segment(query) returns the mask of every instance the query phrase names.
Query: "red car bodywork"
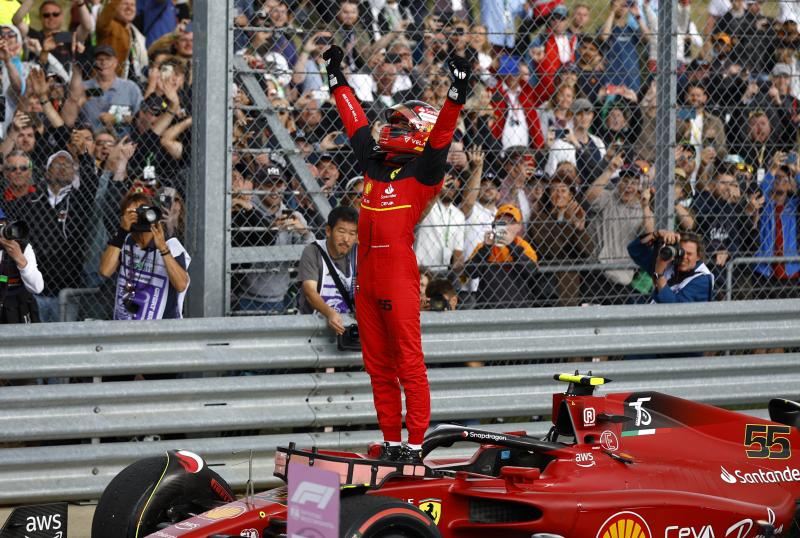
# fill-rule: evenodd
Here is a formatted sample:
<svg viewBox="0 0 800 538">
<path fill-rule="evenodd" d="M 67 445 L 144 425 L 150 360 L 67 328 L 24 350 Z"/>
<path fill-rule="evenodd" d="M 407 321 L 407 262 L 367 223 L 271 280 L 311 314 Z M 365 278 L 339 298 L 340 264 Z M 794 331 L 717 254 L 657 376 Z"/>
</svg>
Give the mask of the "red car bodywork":
<svg viewBox="0 0 800 538">
<path fill-rule="evenodd" d="M 654 392 L 581 395 L 568 393 L 553 395 L 553 429 L 547 443 L 517 434 L 501 434 L 447 425 L 451 437 L 461 429 L 460 440 L 481 443 L 469 461 L 444 461 L 428 458 L 426 467 L 410 467 L 383 480 L 379 473 L 393 471 L 361 454 L 320 452 L 313 464 L 341 471 L 343 483 L 370 483 L 370 476 L 346 476 L 347 468 L 377 469 L 376 487 L 343 488 L 343 494 L 373 494 L 397 498 L 418 506 L 433 517 L 443 537 L 529 537 L 536 533 L 550 533 L 566 537 L 613 538 L 751 538 L 763 534 L 761 521 L 772 524 L 778 533 L 789 533 L 800 494 L 800 434 L 795 427 L 756 418 Z M 149 536 L 198 538 L 214 534 L 268 537 L 265 528 L 279 529 L 287 511 L 285 486 L 213 509 Z M 278 453 L 276 475 L 285 470 L 287 454 L 291 461 L 308 463 L 308 454 L 290 450 Z M 511 445 L 527 440 L 542 445 L 532 450 Z M 363 465 L 342 465 L 340 460 L 349 460 Z"/>
</svg>

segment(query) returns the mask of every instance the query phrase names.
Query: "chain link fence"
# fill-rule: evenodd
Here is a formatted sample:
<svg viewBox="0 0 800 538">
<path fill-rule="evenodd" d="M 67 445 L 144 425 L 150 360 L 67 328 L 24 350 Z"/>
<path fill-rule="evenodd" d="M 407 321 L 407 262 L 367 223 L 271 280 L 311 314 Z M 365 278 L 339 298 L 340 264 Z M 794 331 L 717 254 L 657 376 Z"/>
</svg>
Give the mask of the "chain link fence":
<svg viewBox="0 0 800 538">
<path fill-rule="evenodd" d="M 447 278 L 458 291 L 461 308 L 500 308 L 648 302 L 654 284 L 649 272 L 634 265 L 627 246 L 659 222 L 670 222 L 675 230 L 697 232 L 704 238 L 707 265 L 715 276 L 717 299 L 795 297 L 800 266 L 788 257 L 797 256 L 797 137 L 800 70 L 797 1 L 676 1 L 677 52 L 674 158 L 675 173 L 666 192 L 656 193 L 658 90 L 658 61 L 658 4 L 657 0 L 569 1 L 352 1 L 325 3 L 270 0 L 237 3 L 235 49 L 250 69 L 237 73 L 232 219 L 234 246 L 303 245 L 324 237 L 325 212 L 313 203 L 312 194 L 321 194 L 330 204 L 358 206 L 364 185 L 327 87 L 323 51 L 332 43 L 344 48 L 347 78 L 372 123 L 375 139 L 389 107 L 416 98 L 441 108 L 450 82 L 442 64 L 451 53 L 466 57 L 473 66 L 472 90 L 450 149 L 443 192 L 418 224 L 414 247 L 422 274 L 421 294 L 427 279 Z M 294 271 L 296 259 L 232 268 L 232 314 L 289 312 L 297 308 L 298 286 Z M 270 105 L 260 110 L 240 79 L 253 76 Z M 670 195 L 670 215 L 655 215 L 654 197 Z M 305 170 L 299 171 L 287 163 L 287 152 L 303 156 Z M 294 142 L 287 147 L 278 144 L 273 129 L 284 130 Z M 270 128 L 263 119 L 271 114 L 280 121 Z M 309 186 L 298 178 L 303 172 L 316 180 Z"/>
<path fill-rule="evenodd" d="M 190 2 L 137 2 L 122 0 L 76 2 L 68 0 L 7 2 L 0 16 L 0 57 L 3 61 L 0 107 L 0 151 L 3 157 L 1 208 L 7 223 L 23 221 L 28 229 L 18 241 L 27 263 L 25 270 L 6 244 L 1 268 L 6 282 L 0 282 L 0 304 L 24 304 L 25 289 L 35 295 L 37 312 L 42 321 L 72 320 L 89 318 L 110 319 L 114 310 L 117 277 L 102 279 L 98 271 L 107 241 L 116 235 L 121 221 L 120 201 L 130 192 L 150 196 L 149 205 L 161 208 L 166 234 L 184 242 L 186 186 L 189 179 L 192 111 L 191 100 L 193 37 Z M 32 277 L 32 266 L 37 265 L 42 278 Z"/>
<path fill-rule="evenodd" d="M 342 204 L 358 208 L 364 183 L 328 91 L 322 52 L 332 43 L 344 47 L 347 77 L 377 133 L 390 106 L 416 98 L 441 107 L 450 83 L 441 63 L 454 52 L 473 63 L 473 85 L 450 150 L 444 191 L 418 224 L 415 248 L 421 272 L 421 304 L 425 280 L 444 278 L 457 289 L 461 308 L 499 308 L 647 302 L 654 285 L 648 271 L 637 268 L 628 254 L 628 244 L 657 223 L 670 222 L 677 231 L 695 231 L 704 238 L 707 264 L 716 277 L 717 299 L 796 297 L 798 133 L 800 77 L 797 1 L 680 1 L 675 3 L 676 69 L 674 176 L 667 188 L 656 190 L 659 74 L 670 68 L 657 62 L 659 9 L 664 1 L 472 0 L 330 2 L 230 0 L 233 79 L 230 219 L 231 247 L 254 247 L 263 261 L 230 264 L 226 311 L 230 316 L 298 311 L 301 294 L 296 268 L 304 246 L 324 238 L 327 211 Z M 132 191 L 153 195 L 166 214 L 168 232 L 184 243 L 187 186 L 190 180 L 192 47 L 191 3 L 177 1 L 162 13 L 145 1 L 133 12 L 130 0 L 78 3 L 32 1 L 2 20 L 3 90 L 3 209 L 9 218 L 25 220 L 45 285 L 37 300 L 43 320 L 112 317 L 118 280 L 100 278 L 98 268 L 106 243 L 118 231 L 121 198 Z M 655 199 L 668 196 L 670 212 L 656 211 Z M 84 149 L 94 157 L 79 166 Z"/>
</svg>

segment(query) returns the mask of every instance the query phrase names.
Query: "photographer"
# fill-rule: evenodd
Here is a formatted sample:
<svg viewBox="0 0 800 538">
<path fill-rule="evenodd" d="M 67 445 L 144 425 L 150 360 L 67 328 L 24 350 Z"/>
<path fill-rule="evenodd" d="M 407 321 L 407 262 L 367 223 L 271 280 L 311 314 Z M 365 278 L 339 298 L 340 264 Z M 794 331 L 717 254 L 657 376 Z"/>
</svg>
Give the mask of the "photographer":
<svg viewBox="0 0 800 538">
<path fill-rule="evenodd" d="M 532 301 L 531 297 L 535 287 L 534 275 L 537 271 L 538 256 L 530 244 L 520 237 L 523 230 L 521 211 L 515 206 L 507 204 L 498 208 L 491 231 L 487 231 L 483 242 L 478 245 L 467 262 L 465 272 L 471 278 L 480 278 L 477 293 L 477 308 L 518 308 L 531 306 Z"/>
<path fill-rule="evenodd" d="M 438 278 L 430 281 L 425 288 L 426 303 L 422 305 L 422 310 L 431 311 L 453 311 L 457 309 L 458 303 L 458 295 L 453 285 L 449 280 L 442 278 Z"/>
<path fill-rule="evenodd" d="M 699 235 L 690 232 L 678 233 L 665 230 L 659 230 L 653 233 L 646 233 L 630 242 L 627 250 L 632 259 L 642 268 L 651 273 L 655 286 L 653 292 L 652 303 L 663 303 L 707 302 L 712 300 L 714 284 L 714 276 L 702 260 L 705 254 L 702 239 Z"/>
<path fill-rule="evenodd" d="M 341 314 L 355 314 L 353 305 L 355 286 L 356 260 L 356 250 L 354 246 L 357 241 L 358 212 L 353 207 L 336 207 L 329 214 L 325 232 L 326 238 L 307 245 L 304 249 L 298 266 L 298 279 L 302 286 L 302 292 L 300 307 L 301 313 L 309 314 L 316 310 L 327 319 L 328 326 L 338 334 L 344 334 L 345 328 Z"/>
<path fill-rule="evenodd" d="M 9 223 L 4 212 L 0 208 L 0 324 L 25 323 L 39 323 L 38 307 L 33 295 L 41 293 L 44 288 L 44 283 L 42 275 L 37 266 L 36 257 L 32 247 L 25 238 L 7 239 L 5 237 L 19 236 L 20 234 L 9 233 L 10 229 L 6 227 Z"/>
<path fill-rule="evenodd" d="M 118 271 L 113 320 L 168 319 L 182 318 L 183 301 L 190 282 L 187 269 L 191 259 L 178 239 L 165 237 L 161 211 L 150 196 L 139 193 L 132 193 L 125 197 L 121 204 L 121 221 L 116 236 L 111 239 L 101 258 L 99 272 L 102 277 L 109 278 Z"/>
</svg>

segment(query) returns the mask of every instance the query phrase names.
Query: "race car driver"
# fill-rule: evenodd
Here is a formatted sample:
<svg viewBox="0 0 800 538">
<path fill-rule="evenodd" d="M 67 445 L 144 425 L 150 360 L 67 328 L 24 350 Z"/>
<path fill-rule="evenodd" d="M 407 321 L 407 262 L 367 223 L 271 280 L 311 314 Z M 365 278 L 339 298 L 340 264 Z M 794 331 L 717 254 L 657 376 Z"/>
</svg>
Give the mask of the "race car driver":
<svg viewBox="0 0 800 538">
<path fill-rule="evenodd" d="M 440 111 L 421 101 L 410 101 L 386 110 L 386 125 L 381 129 L 377 145 L 371 135 L 367 118 L 342 72 L 341 63 L 344 55 L 341 48 L 334 46 L 325 51 L 330 88 L 357 160 L 365 178 L 358 230 L 359 244 L 355 303 L 365 368 L 371 379 L 374 403 L 384 440 L 381 458 L 421 464 L 421 445 L 430 420 L 430 394 L 421 343 L 419 305 L 419 274 L 413 247 L 415 227 L 427 205 L 441 190 L 447 155 L 459 113 L 465 102 L 468 91 L 470 65 L 464 58 L 453 56 L 445 64 L 453 79 L 446 102 Z M 402 414 L 401 385 L 406 399 L 407 446 L 401 443 Z"/>
</svg>

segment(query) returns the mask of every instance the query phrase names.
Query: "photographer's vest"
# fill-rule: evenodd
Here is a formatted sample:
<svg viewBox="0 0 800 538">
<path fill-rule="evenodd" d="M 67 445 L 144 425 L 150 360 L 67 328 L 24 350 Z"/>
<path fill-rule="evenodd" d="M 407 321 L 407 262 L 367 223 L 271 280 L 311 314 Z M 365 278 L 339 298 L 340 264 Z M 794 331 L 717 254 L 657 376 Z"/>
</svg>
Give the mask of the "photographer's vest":
<svg viewBox="0 0 800 538">
<path fill-rule="evenodd" d="M 702 276 L 707 275 L 711 278 L 711 283 L 708 301 L 711 301 L 713 297 L 714 283 L 714 276 L 705 264 L 703 263 L 696 267 L 691 275 L 677 283 L 667 286 L 676 294 L 685 287 L 693 280 Z M 675 274 L 674 266 L 670 265 L 664 272 L 664 276 L 668 282 L 672 279 Z M 651 303 L 655 303 L 655 299 L 651 299 Z"/>
<path fill-rule="evenodd" d="M 25 286 L 15 261 L 7 253 L 3 252 L 0 256 L 0 323 L 30 323 L 39 322 L 38 308 L 34 297 Z M 18 240 L 20 249 L 24 252 L 28 245 L 28 241 Z"/>
<path fill-rule="evenodd" d="M 319 275 L 317 282 L 317 291 L 324 302 L 338 313 L 350 313 L 350 309 L 343 298 L 329 269 L 329 266 L 335 270 L 345 290 L 349 295 L 349 299 L 352 303 L 354 299 L 354 289 L 356 254 L 356 247 L 345 256 L 349 259 L 350 273 L 349 277 L 345 276 L 329 256 L 327 249 L 327 241 L 324 239 L 316 241 L 321 259 Z M 323 257 L 328 257 L 330 264 L 327 263 Z"/>
</svg>

